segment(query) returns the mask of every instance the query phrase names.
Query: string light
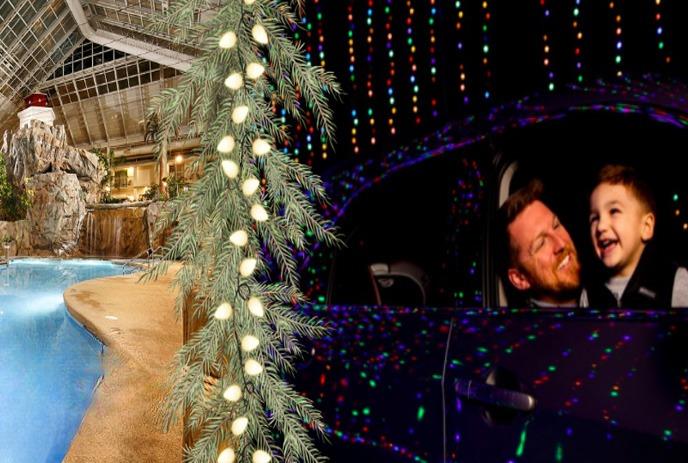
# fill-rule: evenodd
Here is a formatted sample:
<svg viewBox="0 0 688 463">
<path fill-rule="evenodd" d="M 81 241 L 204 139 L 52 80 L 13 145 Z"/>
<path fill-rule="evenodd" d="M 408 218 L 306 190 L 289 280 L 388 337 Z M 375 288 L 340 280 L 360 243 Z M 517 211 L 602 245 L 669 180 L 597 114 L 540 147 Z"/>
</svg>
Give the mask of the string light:
<svg viewBox="0 0 688 463">
<path fill-rule="evenodd" d="M 655 7 L 656 11 L 655 16 L 655 30 L 657 41 L 657 48 L 661 62 L 667 64 L 671 63 L 671 57 L 668 53 L 666 45 L 666 42 L 662 20 L 662 0 L 655 0 Z"/>
<path fill-rule="evenodd" d="M 237 177 L 239 173 L 239 167 L 234 161 L 230 160 L 224 160 L 221 162 L 221 166 L 224 173 L 228 178 L 233 179 Z"/>
<path fill-rule="evenodd" d="M 347 6 L 348 36 L 348 45 L 349 65 L 348 69 L 349 73 L 349 78 L 354 93 L 356 93 L 358 89 L 358 85 L 355 72 L 356 59 L 354 38 L 356 26 L 355 26 L 353 10 L 353 1 Z M 354 106 L 351 110 L 352 123 L 351 134 L 351 142 L 354 154 L 358 154 L 360 150 L 358 143 L 358 129 L 359 121 L 356 107 Z"/>
<path fill-rule="evenodd" d="M 255 204 L 251 207 L 250 214 L 253 219 L 258 222 L 263 222 L 268 220 L 268 213 L 261 204 Z"/>
<path fill-rule="evenodd" d="M 224 302 L 217 307 L 213 315 L 215 319 L 220 320 L 225 320 L 229 319 L 232 315 L 233 310 L 230 304 L 226 302 Z"/>
<path fill-rule="evenodd" d="M 431 114 L 434 119 L 438 117 L 436 90 L 437 78 L 437 68 L 436 47 L 435 24 L 437 12 L 436 0 L 430 0 L 430 16 L 428 20 L 429 32 L 429 39 L 430 43 L 429 46 L 430 68 L 431 91 L 432 95 L 430 100 L 431 108 Z"/>
<path fill-rule="evenodd" d="M 252 459 L 252 463 L 269 463 L 271 460 L 271 456 L 266 452 L 262 450 L 256 450 L 253 454 Z"/>
<path fill-rule="evenodd" d="M 235 141 L 231 134 L 223 137 L 220 141 L 217 146 L 217 150 L 221 153 L 226 154 L 232 152 L 235 146 Z"/>
<path fill-rule="evenodd" d="M 255 24 L 252 29 L 252 36 L 255 41 L 259 43 L 264 45 L 268 44 L 268 35 L 266 29 L 260 24 Z"/>
<path fill-rule="evenodd" d="M 263 368 L 261 364 L 254 359 L 250 359 L 245 362 L 244 369 L 247 375 L 251 376 L 255 376 L 259 375 L 263 372 Z"/>
<path fill-rule="evenodd" d="M 246 352 L 250 352 L 256 349 L 259 345 L 259 339 L 254 336 L 250 335 L 247 335 L 242 338 L 241 342 L 241 346 L 242 350 Z"/>
<path fill-rule="evenodd" d="M 253 153 L 258 156 L 264 155 L 270 152 L 271 146 L 269 142 L 260 138 L 258 138 L 253 141 L 252 147 Z"/>
<path fill-rule="evenodd" d="M 233 449 L 231 448 L 225 448 L 219 455 L 217 461 L 217 463 L 234 463 L 235 461 L 235 453 Z"/>
<path fill-rule="evenodd" d="M 254 62 L 247 64 L 246 73 L 247 77 L 253 80 L 257 80 L 265 72 L 265 68 L 261 64 Z"/>
<path fill-rule="evenodd" d="M 323 32 L 323 14 L 320 2 L 320 0 L 314 0 L 316 15 L 316 35 L 318 38 L 318 44 L 317 49 L 320 60 L 320 66 L 326 67 L 325 50 L 324 46 L 325 42 L 325 36 Z M 328 144 L 324 133 L 321 128 L 321 138 L 320 136 L 322 155 L 322 159 L 327 159 L 328 155 L 327 148 L 328 150 Z"/>
<path fill-rule="evenodd" d="M 388 100 L 388 104 L 390 111 L 387 122 L 390 135 L 396 135 L 395 118 L 397 112 L 394 88 L 394 83 L 396 71 L 396 65 L 393 44 L 393 32 L 392 27 L 393 19 L 391 6 L 393 0 L 387 0 L 384 11 L 386 16 L 385 27 L 386 40 L 385 45 L 385 49 L 387 54 L 388 70 L 386 84 Z"/>
<path fill-rule="evenodd" d="M 248 425 L 248 418 L 243 416 L 234 420 L 231 425 L 231 431 L 236 437 L 244 433 Z"/>
<path fill-rule="evenodd" d="M 609 2 L 609 7 L 613 17 L 615 41 L 614 63 L 616 67 L 616 73 L 617 77 L 623 76 L 623 72 L 621 68 L 622 58 L 623 39 L 622 30 L 622 17 L 616 3 L 623 0 L 618 0 Z"/>
<path fill-rule="evenodd" d="M 464 13 L 461 0 L 455 0 L 456 18 L 457 16 L 455 27 L 458 36 L 457 45 L 457 51 L 462 59 L 465 53 L 463 39 L 464 32 L 463 31 L 463 23 Z M 462 96 L 462 101 L 464 105 L 469 104 L 469 97 L 467 93 L 465 66 L 461 59 L 459 62 L 459 91 Z"/>
<path fill-rule="evenodd" d="M 251 275 L 254 271 L 257 265 L 257 260 L 254 258 L 246 258 L 241 261 L 240 266 L 240 275 L 243 277 L 247 277 Z"/>
<path fill-rule="evenodd" d="M 237 124 L 243 123 L 246 119 L 248 115 L 249 111 L 249 107 L 245 105 L 242 105 L 235 107 L 232 113 L 232 121 Z"/>
<path fill-rule="evenodd" d="M 246 231 L 242 230 L 238 230 L 231 234 L 229 239 L 231 243 L 235 245 L 240 247 L 245 246 L 248 242 L 248 235 Z"/>
<path fill-rule="evenodd" d="M 543 35 L 543 46 L 544 56 L 543 63 L 547 78 L 547 89 L 550 91 L 554 91 L 555 87 L 554 78 L 554 73 L 551 67 L 551 62 L 549 36 L 548 32 L 549 30 L 549 20 L 551 13 L 546 4 L 546 0 L 540 0 L 540 6 L 542 7 L 544 16 L 544 24 L 545 32 Z"/>
<path fill-rule="evenodd" d="M 482 53 L 483 56 L 481 61 L 481 65 L 483 69 L 485 86 L 483 94 L 484 99 L 488 100 L 492 97 L 491 86 L 492 71 L 491 73 L 489 54 L 490 50 L 489 37 L 489 32 L 491 16 L 489 8 L 489 4 L 487 0 L 483 0 L 481 6 L 482 18 L 483 20 L 481 26 L 482 33 L 481 37 Z"/>
<path fill-rule="evenodd" d="M 224 84 L 227 87 L 232 90 L 237 90 L 242 87 L 243 83 L 243 79 L 240 73 L 236 72 L 231 74 L 225 79 Z"/>
<path fill-rule="evenodd" d="M 244 0 L 244 3 L 247 5 L 251 5 L 256 1 L 254 0 Z"/>
<path fill-rule="evenodd" d="M 264 310 L 263 305 L 260 299 L 252 295 L 247 302 L 248 309 L 254 316 L 259 317 L 264 317 Z"/>
<path fill-rule="evenodd" d="M 573 10 L 573 22 L 572 24 L 575 36 L 575 42 L 574 53 L 576 78 L 577 82 L 582 83 L 584 79 L 582 71 L 582 54 L 583 32 L 580 24 L 581 18 L 581 0 L 575 0 L 575 4 Z"/>
<path fill-rule="evenodd" d="M 222 35 L 219 41 L 219 47 L 225 49 L 229 49 L 235 46 L 237 42 L 237 37 L 234 31 L 229 31 Z"/>
<path fill-rule="evenodd" d="M 236 402 L 240 400 L 242 396 L 240 385 L 234 384 L 228 387 L 223 393 L 223 398 L 230 402 Z"/>
<path fill-rule="evenodd" d="M 243 182 L 242 187 L 242 191 L 244 195 L 248 197 L 252 195 L 256 192 L 260 185 L 260 181 L 254 177 L 250 177 Z"/>
<path fill-rule="evenodd" d="M 367 45 L 367 51 L 366 62 L 367 68 L 366 91 L 366 96 L 368 103 L 367 115 L 369 124 L 370 134 L 370 141 L 371 145 L 375 145 L 377 141 L 373 104 L 375 97 L 373 86 L 374 52 L 373 40 L 374 36 L 374 22 L 373 18 L 374 8 L 374 0 L 368 0 L 367 5 L 367 13 L 366 17 L 367 31 L 366 41 Z"/>
<path fill-rule="evenodd" d="M 419 88 L 416 75 L 417 68 L 415 60 L 416 47 L 414 43 L 413 30 L 413 20 L 415 13 L 415 9 L 412 0 L 406 0 L 406 6 L 408 11 L 408 15 L 406 21 L 406 26 L 407 42 L 409 50 L 408 60 L 410 68 L 409 78 L 412 91 L 412 111 L 415 116 L 414 120 L 416 125 L 421 124 L 421 118 L 419 112 L 418 100 Z"/>
</svg>

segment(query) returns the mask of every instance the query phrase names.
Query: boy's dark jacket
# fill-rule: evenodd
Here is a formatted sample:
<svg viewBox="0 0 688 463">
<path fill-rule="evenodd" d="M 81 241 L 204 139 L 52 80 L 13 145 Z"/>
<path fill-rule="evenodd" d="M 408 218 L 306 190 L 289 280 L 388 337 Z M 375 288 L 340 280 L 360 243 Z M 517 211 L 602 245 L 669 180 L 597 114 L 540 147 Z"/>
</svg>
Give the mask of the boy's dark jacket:
<svg viewBox="0 0 688 463">
<path fill-rule="evenodd" d="M 619 307 L 633 309 L 662 308 L 671 308 L 674 281 L 678 265 L 667 259 L 662 257 L 651 241 L 645 248 L 641 256 L 639 263 L 631 277 L 627 286 L 624 291 L 619 306 L 611 291 L 604 285 L 609 276 L 600 272 L 594 282 L 585 285 L 588 296 L 590 308 L 597 308 Z"/>
</svg>

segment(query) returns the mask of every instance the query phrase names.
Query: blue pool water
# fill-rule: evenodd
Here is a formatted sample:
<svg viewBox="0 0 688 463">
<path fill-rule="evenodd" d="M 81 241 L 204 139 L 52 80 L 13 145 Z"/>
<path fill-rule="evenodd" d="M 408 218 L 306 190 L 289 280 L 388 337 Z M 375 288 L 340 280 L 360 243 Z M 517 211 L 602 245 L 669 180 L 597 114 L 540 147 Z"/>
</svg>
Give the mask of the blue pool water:
<svg viewBox="0 0 688 463">
<path fill-rule="evenodd" d="M 63 300 L 63 292 L 69 286 L 80 281 L 123 273 L 123 267 L 109 262 L 84 260 L 20 259 L 0 268 L 0 463 L 49 463 L 62 461 L 90 403 L 95 386 L 103 373 L 101 362 L 103 345 L 68 315 Z"/>
</svg>

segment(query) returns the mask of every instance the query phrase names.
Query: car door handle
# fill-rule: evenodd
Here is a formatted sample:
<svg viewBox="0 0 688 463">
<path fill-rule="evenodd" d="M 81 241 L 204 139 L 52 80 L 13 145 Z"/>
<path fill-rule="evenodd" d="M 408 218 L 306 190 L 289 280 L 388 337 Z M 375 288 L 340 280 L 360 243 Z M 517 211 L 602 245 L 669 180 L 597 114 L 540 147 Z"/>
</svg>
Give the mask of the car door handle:
<svg viewBox="0 0 688 463">
<path fill-rule="evenodd" d="M 490 405 L 517 411 L 527 412 L 534 411 L 536 404 L 536 399 L 531 395 L 523 392 L 515 391 L 486 384 L 476 380 L 457 379 L 455 383 L 455 391 L 460 397 L 486 405 Z"/>
</svg>

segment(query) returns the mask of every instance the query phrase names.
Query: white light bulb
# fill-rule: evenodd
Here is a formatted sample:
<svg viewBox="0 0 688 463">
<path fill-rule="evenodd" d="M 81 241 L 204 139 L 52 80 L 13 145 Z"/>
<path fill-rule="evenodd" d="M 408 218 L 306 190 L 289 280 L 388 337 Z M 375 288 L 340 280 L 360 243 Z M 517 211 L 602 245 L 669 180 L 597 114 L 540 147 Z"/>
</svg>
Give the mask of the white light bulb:
<svg viewBox="0 0 688 463">
<path fill-rule="evenodd" d="M 250 352 L 256 349 L 259 345 L 259 341 L 257 337 L 251 335 L 247 335 L 242 338 L 241 342 L 241 346 L 242 350 L 246 352 Z"/>
<path fill-rule="evenodd" d="M 251 79 L 255 80 L 257 79 L 264 73 L 265 69 L 261 64 L 254 62 L 247 65 L 246 70 L 246 75 Z"/>
<path fill-rule="evenodd" d="M 250 5 L 254 3 L 256 1 L 254 0 L 244 0 L 244 2 L 246 5 Z"/>
<path fill-rule="evenodd" d="M 251 207 L 250 214 L 252 218 L 258 222 L 263 222 L 268 220 L 268 214 L 261 204 L 256 204 Z"/>
<path fill-rule="evenodd" d="M 248 425 L 248 418 L 246 417 L 239 417 L 232 422 L 231 429 L 232 433 L 236 436 L 238 436 L 242 434 L 246 429 Z"/>
<path fill-rule="evenodd" d="M 249 112 L 249 107 L 244 105 L 235 107 L 232 113 L 232 121 L 237 124 L 243 123 L 247 117 Z"/>
<path fill-rule="evenodd" d="M 221 163 L 222 168 L 224 173 L 228 178 L 233 179 L 237 177 L 239 173 L 239 167 L 234 161 L 230 160 L 223 160 Z"/>
<path fill-rule="evenodd" d="M 243 182 L 242 187 L 242 191 L 245 196 L 251 196 L 256 192 L 260 185 L 260 181 L 254 177 L 250 177 Z"/>
<path fill-rule="evenodd" d="M 271 145 L 265 139 L 258 138 L 253 141 L 252 148 L 255 155 L 260 156 L 267 154 L 271 149 Z"/>
<path fill-rule="evenodd" d="M 257 264 L 257 260 L 253 258 L 248 258 L 242 260 L 240 264 L 240 269 L 239 269 L 241 276 L 246 277 L 251 275 L 255 269 Z"/>
<path fill-rule="evenodd" d="M 242 230 L 238 230 L 231 234 L 229 239 L 231 243 L 235 245 L 240 247 L 246 245 L 248 241 L 248 235 L 246 231 Z"/>
<path fill-rule="evenodd" d="M 221 452 L 218 457 L 217 462 L 220 463 L 234 463 L 235 459 L 235 453 L 233 449 L 231 448 L 227 448 Z"/>
<path fill-rule="evenodd" d="M 268 44 L 268 37 L 266 29 L 260 24 L 255 24 L 252 29 L 252 35 L 255 41 L 261 44 Z"/>
<path fill-rule="evenodd" d="M 225 49 L 229 49 L 235 46 L 237 42 L 237 36 L 233 31 L 229 31 L 222 35 L 219 41 L 219 47 Z"/>
<path fill-rule="evenodd" d="M 230 304 L 226 302 L 224 302 L 217 307 L 214 314 L 214 318 L 221 320 L 225 320 L 229 319 L 232 315 L 232 308 Z"/>
<path fill-rule="evenodd" d="M 250 359 L 246 361 L 245 366 L 245 373 L 251 376 L 256 376 L 262 373 L 263 369 L 263 367 L 257 361 L 253 359 Z"/>
<path fill-rule="evenodd" d="M 229 153 L 234 150 L 235 145 L 235 141 L 231 134 L 223 137 L 220 141 L 217 146 L 217 150 L 221 153 L 225 153 L 225 154 Z"/>
<path fill-rule="evenodd" d="M 249 311 L 255 316 L 260 317 L 264 317 L 264 311 L 262 303 L 257 297 L 250 297 L 247 303 Z"/>
<path fill-rule="evenodd" d="M 232 73 L 225 79 L 224 84 L 229 88 L 233 90 L 236 90 L 240 88 L 243 84 L 243 79 L 240 73 Z"/>
<path fill-rule="evenodd" d="M 253 454 L 252 459 L 252 463 L 269 463 L 271 460 L 271 456 L 266 452 L 262 450 L 256 450 Z"/>
<path fill-rule="evenodd" d="M 224 391 L 223 396 L 227 401 L 233 402 L 237 402 L 241 398 L 242 394 L 240 386 L 236 384 L 230 386 Z"/>
</svg>

